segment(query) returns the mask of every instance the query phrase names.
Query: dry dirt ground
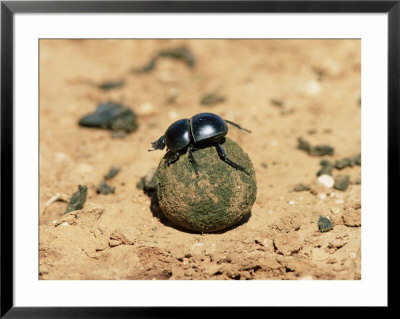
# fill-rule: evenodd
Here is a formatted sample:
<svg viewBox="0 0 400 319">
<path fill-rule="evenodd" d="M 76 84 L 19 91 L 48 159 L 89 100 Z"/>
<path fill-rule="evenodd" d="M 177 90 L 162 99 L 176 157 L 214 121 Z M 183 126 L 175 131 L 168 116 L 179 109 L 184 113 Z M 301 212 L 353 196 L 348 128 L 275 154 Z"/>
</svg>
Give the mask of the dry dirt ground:
<svg viewBox="0 0 400 319">
<path fill-rule="evenodd" d="M 361 166 L 355 166 L 333 171 L 333 176 L 343 174 L 351 176 L 348 190 L 342 191 L 320 184 L 317 179 L 321 159 L 336 160 L 361 154 L 361 42 L 356 40 L 170 40 L 40 40 L 40 144 L 39 279 L 201 279 L 205 280 L 256 279 L 334 279 L 361 280 Z M 252 134 L 231 128 L 228 136 L 240 145 L 250 157 L 256 172 L 257 197 L 250 216 L 238 225 L 217 233 L 198 233 L 187 231 L 173 225 L 152 205 L 151 198 L 136 186 L 140 178 L 157 165 L 166 151 L 148 152 L 150 143 L 158 138 L 173 121 L 206 111 L 216 113 L 252 130 Z M 98 104 L 107 101 L 119 102 L 133 109 L 138 117 L 139 129 L 123 138 L 114 138 L 108 130 L 79 127 L 78 122 L 83 115 L 93 112 Z M 151 72 L 140 74 L 131 73 L 132 68 L 143 67 L 158 50 L 183 46 L 187 47 L 197 60 L 193 69 L 178 59 L 161 58 Z M 63 215 L 68 203 L 62 200 L 47 203 L 56 194 L 67 200 L 78 189 L 78 185 L 86 185 L 88 189 L 87 200 L 83 209 Z M 325 144 L 335 147 L 333 156 L 312 156 L 297 148 L 297 137 L 302 137 L 312 145 Z M 106 195 L 97 194 L 96 188 L 112 165 L 120 166 L 120 172 L 108 183 L 115 188 L 115 193 Z M 213 105 L 201 105 L 200 99 L 210 92 L 224 96 L 225 100 Z M 109 90 L 101 90 L 92 83 L 124 80 L 125 85 Z M 318 231 L 319 216 L 329 217 L 335 227 L 330 232 Z M 308 184 L 310 191 L 293 192 L 295 184 Z"/>
</svg>

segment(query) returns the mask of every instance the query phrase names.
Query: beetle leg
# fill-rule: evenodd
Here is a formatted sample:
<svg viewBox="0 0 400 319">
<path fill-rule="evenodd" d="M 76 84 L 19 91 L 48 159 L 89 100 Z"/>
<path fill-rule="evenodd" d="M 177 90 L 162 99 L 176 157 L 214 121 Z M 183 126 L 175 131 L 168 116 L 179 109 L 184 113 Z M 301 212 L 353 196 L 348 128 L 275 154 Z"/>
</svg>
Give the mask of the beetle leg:
<svg viewBox="0 0 400 319">
<path fill-rule="evenodd" d="M 180 155 L 180 153 L 179 152 L 175 152 L 172 156 L 167 159 L 166 160 L 164 164 L 166 168 L 167 167 L 171 164 L 179 159 Z"/>
<path fill-rule="evenodd" d="M 227 157 L 227 156 L 224 150 L 220 144 L 218 143 L 217 142 L 216 147 L 217 151 L 221 159 L 233 167 L 239 170 L 241 170 L 247 173 L 244 167 L 241 166 L 235 163 Z"/>
<path fill-rule="evenodd" d="M 193 167 L 197 176 L 199 175 L 198 172 L 197 165 L 192 152 L 196 150 L 198 150 L 192 145 L 189 146 L 188 154 L 189 160 Z"/>
<path fill-rule="evenodd" d="M 244 128 L 237 124 L 231 121 L 227 120 L 224 119 L 225 122 L 233 126 L 237 127 L 237 128 L 245 131 L 249 133 L 251 133 L 251 131 L 245 128 Z"/>
</svg>

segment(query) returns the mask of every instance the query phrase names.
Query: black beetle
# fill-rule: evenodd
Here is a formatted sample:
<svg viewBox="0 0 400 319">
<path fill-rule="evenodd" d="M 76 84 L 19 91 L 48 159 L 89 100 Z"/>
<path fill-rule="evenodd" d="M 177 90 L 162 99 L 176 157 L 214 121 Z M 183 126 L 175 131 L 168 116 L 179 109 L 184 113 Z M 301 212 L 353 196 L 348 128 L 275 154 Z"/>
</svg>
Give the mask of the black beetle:
<svg viewBox="0 0 400 319">
<path fill-rule="evenodd" d="M 169 126 L 164 135 L 163 135 L 156 141 L 151 143 L 154 150 L 163 150 L 166 146 L 168 151 L 170 151 L 174 154 L 164 163 L 168 166 L 179 159 L 182 150 L 188 147 L 189 154 L 189 159 L 195 171 L 196 175 L 198 175 L 197 165 L 192 153 L 202 147 L 214 145 L 221 159 L 236 169 L 246 172 L 245 168 L 235 163 L 228 158 L 224 150 L 220 144 L 228 131 L 227 123 L 250 133 L 252 132 L 233 122 L 226 120 L 215 114 L 211 113 L 199 113 L 191 118 L 178 120 Z"/>
</svg>

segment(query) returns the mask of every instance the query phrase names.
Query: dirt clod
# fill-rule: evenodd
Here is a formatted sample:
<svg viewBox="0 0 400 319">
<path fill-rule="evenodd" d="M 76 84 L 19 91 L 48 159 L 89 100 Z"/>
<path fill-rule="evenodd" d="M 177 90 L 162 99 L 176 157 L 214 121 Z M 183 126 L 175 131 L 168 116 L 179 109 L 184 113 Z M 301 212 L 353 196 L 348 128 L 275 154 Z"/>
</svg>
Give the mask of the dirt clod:
<svg viewBox="0 0 400 319">
<path fill-rule="evenodd" d="M 87 194 L 87 186 L 78 185 L 78 191 L 74 193 L 71 197 L 67 207 L 64 213 L 65 214 L 75 210 L 79 210 L 82 209 L 86 200 Z"/>
<path fill-rule="evenodd" d="M 338 190 L 344 191 L 348 188 L 350 179 L 350 176 L 348 175 L 337 175 L 335 178 L 335 182 L 333 187 Z"/>
<path fill-rule="evenodd" d="M 333 227 L 331 222 L 328 218 L 324 217 L 320 217 L 318 221 L 318 228 L 320 232 L 327 232 L 331 230 L 332 230 Z"/>
<path fill-rule="evenodd" d="M 136 120 L 136 116 L 132 110 L 120 104 L 115 103 L 111 102 L 105 103 L 100 103 L 97 108 L 93 113 L 83 116 L 79 121 L 80 126 L 105 129 L 115 131 L 121 131 L 127 133 L 134 132 L 138 128 L 138 124 Z"/>
<path fill-rule="evenodd" d="M 305 151 L 308 154 L 312 156 L 316 156 L 333 155 L 334 151 L 334 148 L 328 145 L 323 144 L 319 145 L 312 146 L 312 145 L 304 139 L 300 137 L 297 139 L 298 143 L 298 149 Z"/>
</svg>

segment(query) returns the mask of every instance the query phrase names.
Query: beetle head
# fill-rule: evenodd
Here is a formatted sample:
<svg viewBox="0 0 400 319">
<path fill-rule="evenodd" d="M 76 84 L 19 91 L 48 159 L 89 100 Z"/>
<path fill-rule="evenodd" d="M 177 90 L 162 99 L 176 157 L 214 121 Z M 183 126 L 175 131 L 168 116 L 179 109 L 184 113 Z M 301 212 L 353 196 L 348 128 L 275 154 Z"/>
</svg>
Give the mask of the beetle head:
<svg viewBox="0 0 400 319">
<path fill-rule="evenodd" d="M 149 151 L 158 150 L 163 150 L 165 147 L 165 137 L 164 135 L 162 136 L 156 141 L 151 143 L 153 148 L 153 150 L 149 150 Z"/>
</svg>

